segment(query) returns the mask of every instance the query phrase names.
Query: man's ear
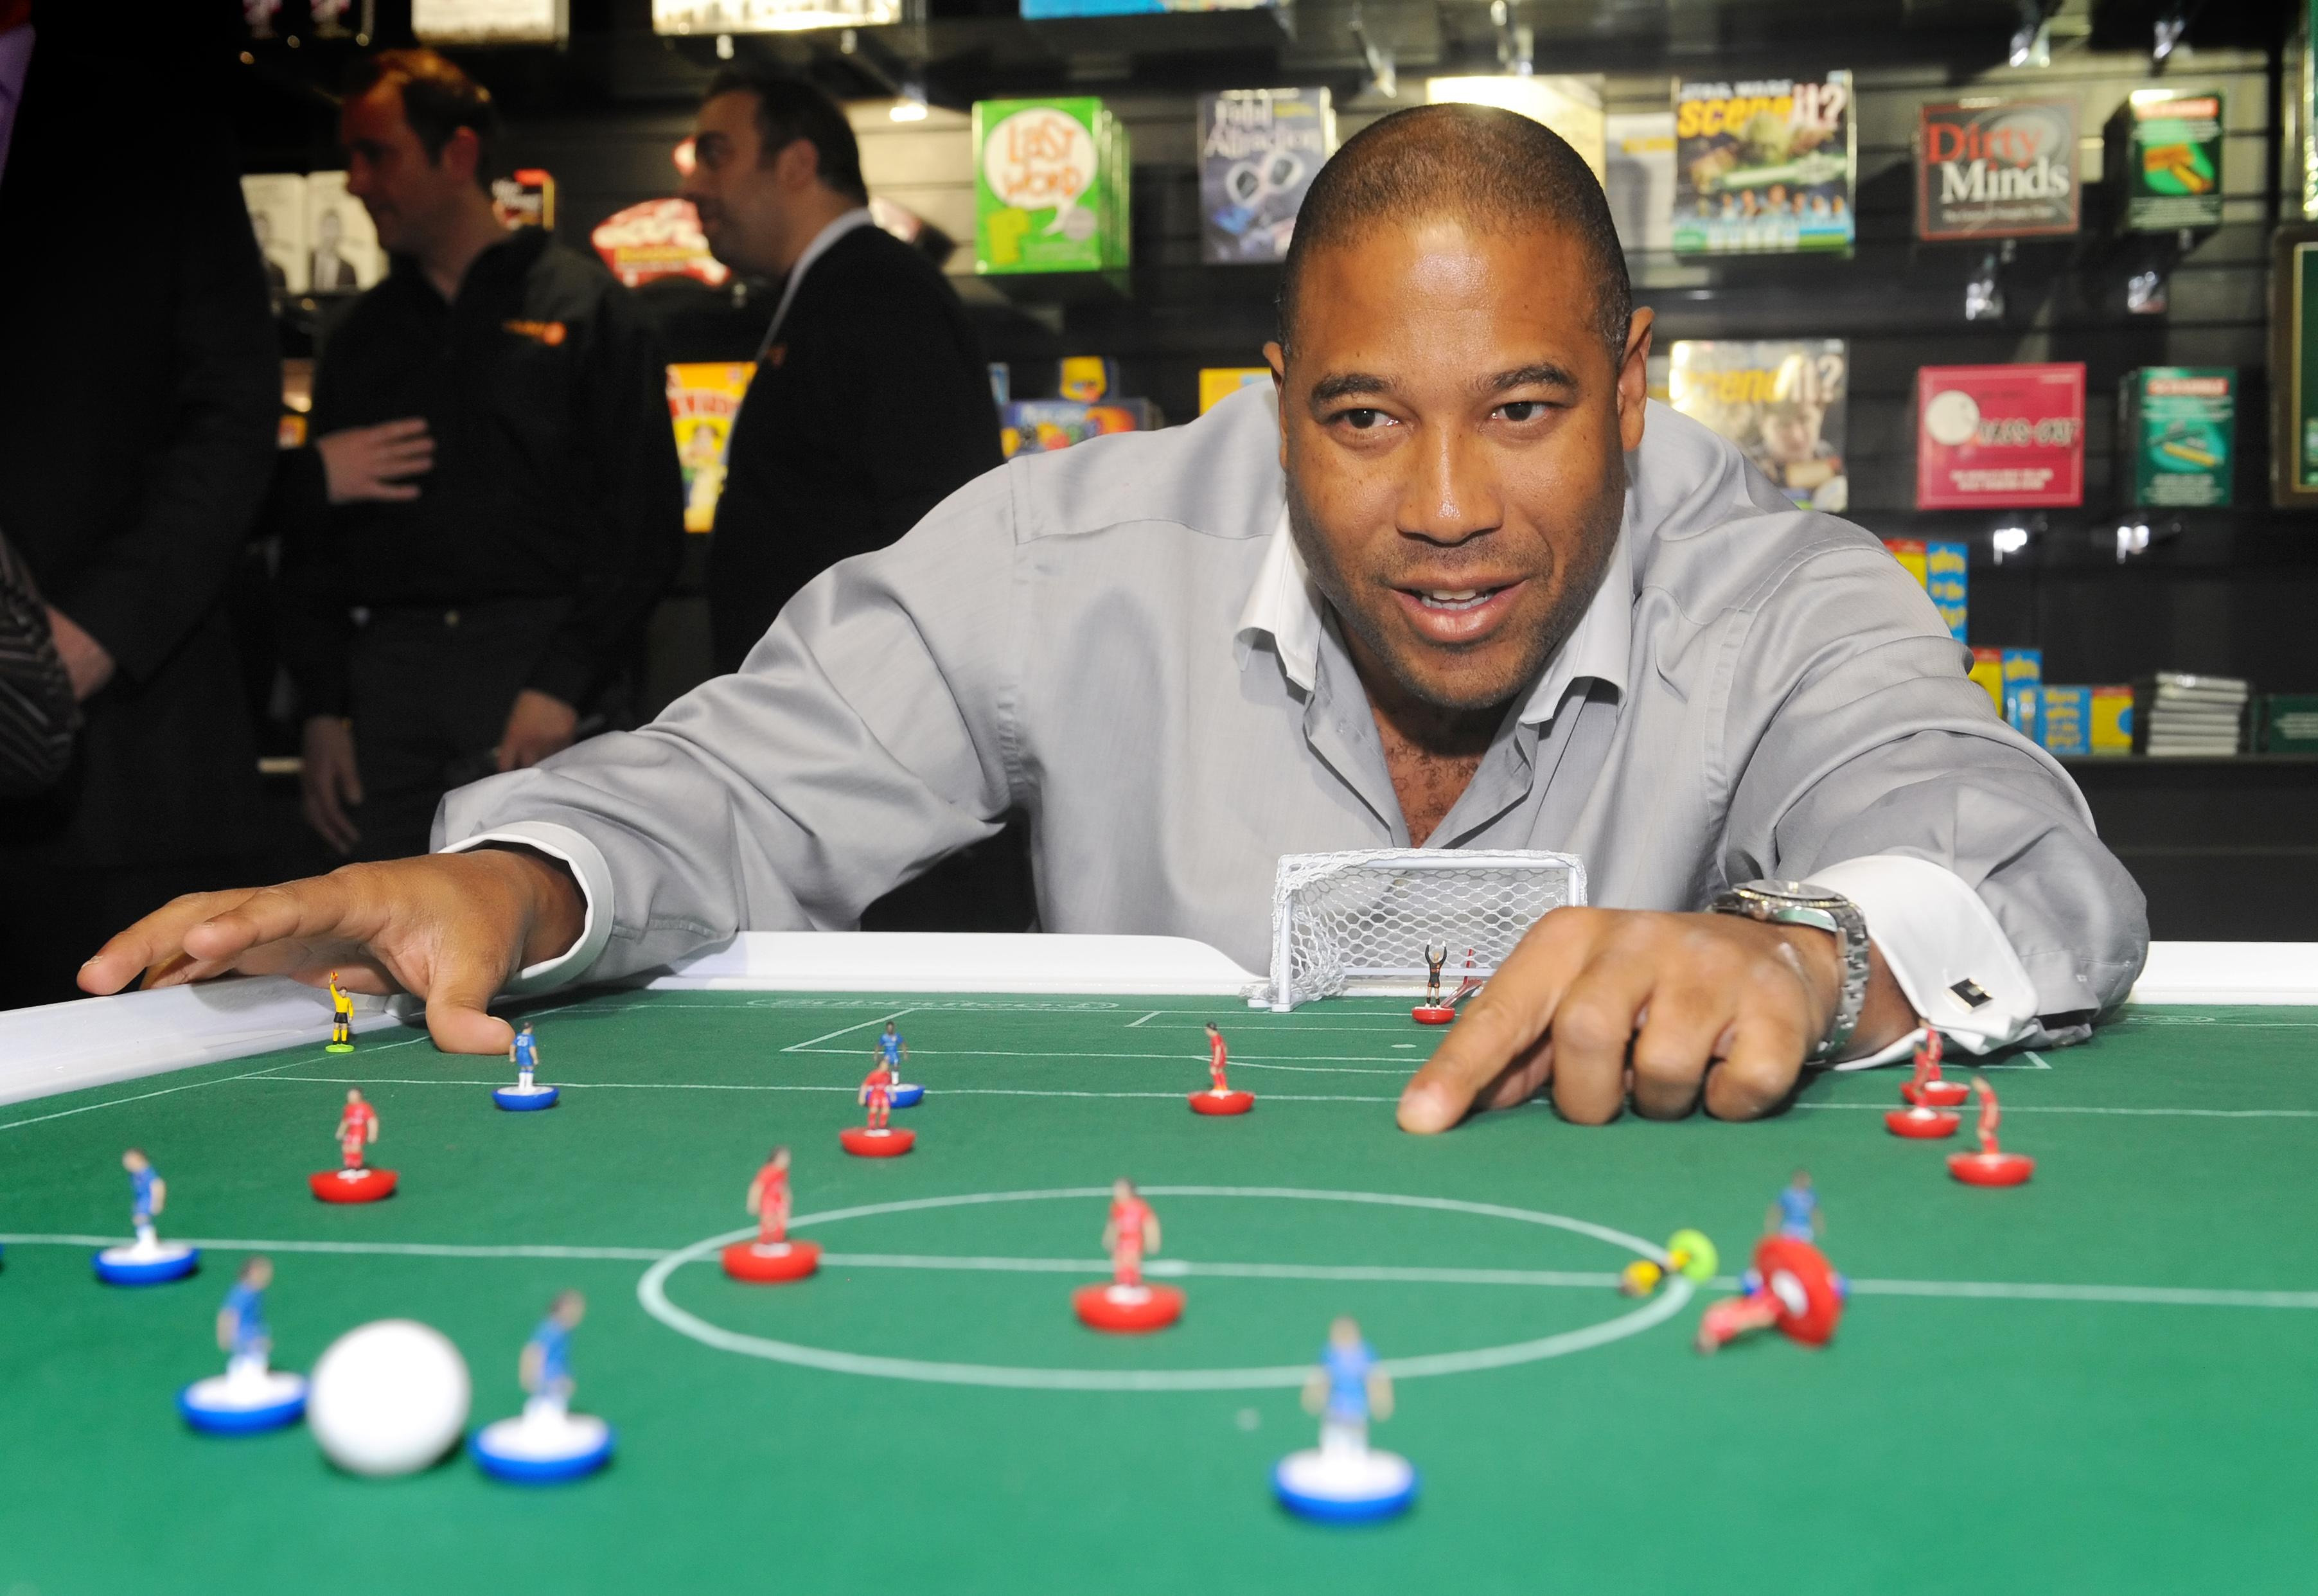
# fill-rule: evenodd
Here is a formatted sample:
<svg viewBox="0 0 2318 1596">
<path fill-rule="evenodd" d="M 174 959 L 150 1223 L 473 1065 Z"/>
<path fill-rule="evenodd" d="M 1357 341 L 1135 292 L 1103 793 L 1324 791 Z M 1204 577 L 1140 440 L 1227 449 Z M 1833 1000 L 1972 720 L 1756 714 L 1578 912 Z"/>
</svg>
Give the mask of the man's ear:
<svg viewBox="0 0 2318 1596">
<path fill-rule="evenodd" d="M 1648 392 L 1648 365 L 1652 338 L 1654 313 L 1647 307 L 1635 309 L 1631 316 L 1625 351 L 1618 375 L 1617 401 L 1622 451 L 1631 452 L 1640 446 L 1643 437 Z"/>
<path fill-rule="evenodd" d="M 473 129 L 463 126 L 454 129 L 444 144 L 436 163 L 449 174 L 465 182 L 479 182 L 478 173 L 481 153 L 481 140 Z"/>
<path fill-rule="evenodd" d="M 1262 355 L 1271 371 L 1275 389 L 1276 407 L 1280 435 L 1280 460 L 1284 469 L 1287 464 L 1288 444 L 1288 405 L 1285 372 L 1285 349 L 1280 343 L 1275 340 L 1267 342 L 1262 347 Z"/>
<path fill-rule="evenodd" d="M 800 137 L 793 140 L 780 150 L 774 162 L 777 181 L 784 188 L 799 189 L 818 181 L 819 151 L 810 140 Z"/>
</svg>

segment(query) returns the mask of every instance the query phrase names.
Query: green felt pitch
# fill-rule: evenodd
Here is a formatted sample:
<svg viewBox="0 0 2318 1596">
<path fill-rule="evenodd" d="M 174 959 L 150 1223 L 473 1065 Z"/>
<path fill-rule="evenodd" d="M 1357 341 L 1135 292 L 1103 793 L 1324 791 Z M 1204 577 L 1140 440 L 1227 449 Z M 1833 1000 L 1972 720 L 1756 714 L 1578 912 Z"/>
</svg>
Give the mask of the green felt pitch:
<svg viewBox="0 0 2318 1596">
<path fill-rule="evenodd" d="M 553 1112 L 497 1113 L 505 1060 L 440 1056 L 418 1032 L 366 1034 L 350 1056 L 312 1046 L 0 1109 L 1 1592 L 415 1591 L 2303 1591 L 2318 1555 L 2318 1010 L 2138 1010 L 2087 1046 L 2003 1063 L 2004 1143 L 2039 1160 L 2031 1185 L 1983 1192 L 1945 1177 L 1946 1143 L 1902 1142 L 1882 1130 L 1900 1072 L 1821 1077 L 1772 1121 L 1571 1127 L 1539 1104 L 1423 1140 L 1394 1128 L 1397 1088 L 1438 1038 L 1390 1003 L 1327 1002 L 1280 1016 L 1208 1000 L 611 993 L 534 1010 Z M 189 1434 L 170 1405 L 177 1386 L 218 1369 L 211 1320 L 240 1256 L 272 1254 L 276 1363 L 299 1371 L 359 1321 L 410 1315 L 450 1334 L 474 1372 L 477 1423 L 517 1411 L 517 1353 L 556 1289 L 586 1291 L 575 1405 L 619 1427 L 619 1455 L 604 1475 L 551 1492 L 498 1485 L 463 1459 L 396 1483 L 335 1474 L 302 1429 L 233 1441 Z M 1268 1468 L 1316 1434 L 1294 1386 L 1343 1312 L 1402 1370 L 1397 1413 L 1376 1436 L 1423 1473 L 1419 1506 L 1399 1522 L 1345 1532 L 1289 1519 L 1271 1499 Z M 1774 1194 L 1798 1164 L 1811 1168 L 1853 1300 L 1833 1347 L 1815 1353 L 1769 1337 L 1701 1359 L 1688 1347 L 1703 1303 L 1731 1289 Z M 1182 1323 L 1153 1338 L 1106 1339 L 1072 1318 L 1069 1292 L 1102 1274 L 1103 1187 L 1123 1174 L 1145 1186 L 1166 1231 L 1152 1273 L 1189 1294 Z M 797 1228 L 827 1253 L 810 1282 L 751 1288 L 721 1276 L 713 1243 L 747 1228 L 746 1184 L 776 1141 L 791 1146 Z M 127 1226 L 122 1147 L 146 1148 L 171 1186 L 161 1232 L 206 1249 L 194 1280 L 139 1292 L 95 1285 L 87 1252 Z M 879 1026 L 896 1015 L 927 1099 L 896 1118 L 920 1138 L 906 1159 L 857 1160 L 837 1147 Z M 377 1105 L 398 1195 L 364 1209 L 315 1204 L 304 1177 L 337 1163 L 332 1131 L 348 1082 Z M 1687 1225 L 1718 1244 L 1721 1280 L 1622 1297 L 1617 1271 Z M 1212 1017 L 1257 1108 L 1237 1120 L 1193 1115 Z"/>
</svg>

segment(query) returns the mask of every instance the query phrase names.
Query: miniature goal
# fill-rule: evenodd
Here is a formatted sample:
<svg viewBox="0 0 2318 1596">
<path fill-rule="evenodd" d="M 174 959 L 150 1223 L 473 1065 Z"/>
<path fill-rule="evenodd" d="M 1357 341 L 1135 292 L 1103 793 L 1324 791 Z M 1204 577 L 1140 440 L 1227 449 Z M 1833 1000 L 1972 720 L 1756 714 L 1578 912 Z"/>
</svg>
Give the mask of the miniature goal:
<svg viewBox="0 0 2318 1596">
<path fill-rule="evenodd" d="M 1251 1004 L 1283 1012 L 1316 998 L 1344 995 L 1422 994 L 1426 988 L 1426 946 L 1451 948 L 1449 977 L 1462 977 L 1466 950 L 1472 950 L 1472 974 L 1486 979 L 1536 921 L 1551 909 L 1586 902 L 1584 864 L 1574 855 L 1549 852 L 1420 849 L 1365 851 L 1285 855 L 1280 860 L 1274 887 L 1271 979 L 1251 993 Z"/>
</svg>

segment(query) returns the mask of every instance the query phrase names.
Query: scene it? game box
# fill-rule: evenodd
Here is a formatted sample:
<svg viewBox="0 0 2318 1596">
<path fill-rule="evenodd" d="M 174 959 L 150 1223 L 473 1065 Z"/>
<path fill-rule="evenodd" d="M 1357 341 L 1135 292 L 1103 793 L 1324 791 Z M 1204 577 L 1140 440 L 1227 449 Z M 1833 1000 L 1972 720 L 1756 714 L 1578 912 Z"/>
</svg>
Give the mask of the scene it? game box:
<svg viewBox="0 0 2318 1596">
<path fill-rule="evenodd" d="M 2084 499 L 2085 367 L 2080 362 L 1922 368 L 1918 371 L 1918 508 L 2077 507 Z"/>
<path fill-rule="evenodd" d="M 1676 167 L 1672 237 L 1676 251 L 1687 254 L 1796 251 L 1850 253 L 1855 240 L 1855 124 L 1851 73 L 1837 69 L 1819 78 L 1772 77 L 1734 80 L 1674 80 Z"/>
</svg>

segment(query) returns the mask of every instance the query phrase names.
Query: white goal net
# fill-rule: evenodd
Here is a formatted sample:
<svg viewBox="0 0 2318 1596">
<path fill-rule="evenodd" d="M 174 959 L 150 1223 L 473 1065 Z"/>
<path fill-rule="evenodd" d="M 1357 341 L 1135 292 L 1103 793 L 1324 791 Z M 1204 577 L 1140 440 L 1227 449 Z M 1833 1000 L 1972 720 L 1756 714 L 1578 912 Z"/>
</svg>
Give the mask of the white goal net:
<svg viewBox="0 0 2318 1596">
<path fill-rule="evenodd" d="M 1451 950 L 1442 971 L 1444 996 L 1465 974 L 1469 949 L 1475 976 L 1486 979 L 1536 921 L 1552 908 L 1586 903 L 1585 867 L 1576 856 L 1547 851 L 1365 850 L 1282 856 L 1274 884 L 1271 979 L 1251 994 L 1251 1003 L 1282 1012 L 1316 998 L 1351 994 L 1422 994 L 1426 988 L 1428 946 Z"/>
</svg>

